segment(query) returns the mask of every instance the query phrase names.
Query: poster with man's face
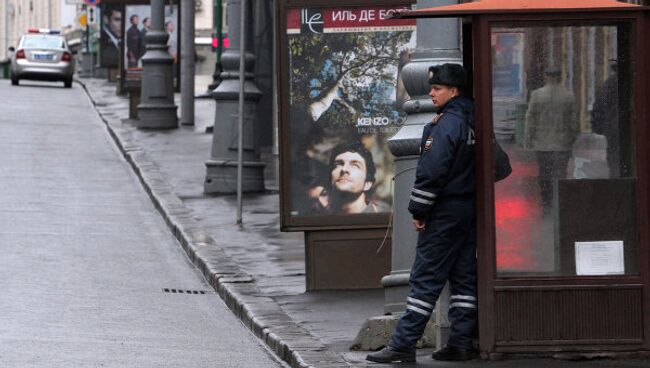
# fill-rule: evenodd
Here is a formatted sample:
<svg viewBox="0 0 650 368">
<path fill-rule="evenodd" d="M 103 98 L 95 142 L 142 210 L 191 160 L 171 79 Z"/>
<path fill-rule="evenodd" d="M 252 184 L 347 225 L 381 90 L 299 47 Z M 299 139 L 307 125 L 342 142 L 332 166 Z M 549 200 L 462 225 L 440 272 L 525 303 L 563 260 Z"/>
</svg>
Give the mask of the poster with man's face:
<svg viewBox="0 0 650 368">
<path fill-rule="evenodd" d="M 387 213 L 391 212 L 392 198 L 393 158 L 386 143 L 399 129 L 406 118 L 401 106 L 407 97 L 399 77 L 402 66 L 407 63 L 415 46 L 415 20 L 385 20 L 392 8 L 374 7 L 369 8 L 318 9 L 289 9 L 287 15 L 287 30 L 289 71 L 288 112 L 289 118 L 285 128 L 288 132 L 290 163 L 284 174 L 290 181 L 290 216 L 309 216 Z"/>
<path fill-rule="evenodd" d="M 141 58 L 146 52 L 145 36 L 151 27 L 151 9 L 150 5 L 127 5 L 125 9 L 125 28 L 123 34 L 123 38 L 125 42 L 123 61 L 126 70 L 140 69 L 142 66 Z M 171 6 L 165 5 L 165 18 L 164 29 L 169 35 L 167 43 L 167 47 L 176 64 L 179 60 L 178 39 L 178 28 L 179 14 L 177 5 Z"/>
<path fill-rule="evenodd" d="M 119 58 L 123 32 L 122 29 L 122 18 L 124 14 L 124 5 L 120 4 L 101 4 L 101 11 L 100 34 L 99 46 L 100 60 L 100 66 L 105 67 L 118 67 Z"/>
</svg>

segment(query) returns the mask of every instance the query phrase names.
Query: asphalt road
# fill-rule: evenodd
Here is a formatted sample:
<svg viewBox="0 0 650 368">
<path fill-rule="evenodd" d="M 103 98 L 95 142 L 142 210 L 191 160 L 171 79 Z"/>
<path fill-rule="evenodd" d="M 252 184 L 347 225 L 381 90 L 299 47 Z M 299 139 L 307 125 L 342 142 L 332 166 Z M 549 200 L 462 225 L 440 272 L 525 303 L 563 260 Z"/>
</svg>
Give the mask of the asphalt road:
<svg viewBox="0 0 650 368">
<path fill-rule="evenodd" d="M 61 84 L 25 82 L 13 88 L 7 80 L 0 80 L 0 225 L 0 367 L 278 367 L 282 365 L 232 314 L 190 263 L 155 210 L 130 167 L 124 160 L 80 87 L 75 84 L 72 89 L 63 89 Z M 165 289 L 188 290 L 194 293 L 165 292 Z"/>
</svg>

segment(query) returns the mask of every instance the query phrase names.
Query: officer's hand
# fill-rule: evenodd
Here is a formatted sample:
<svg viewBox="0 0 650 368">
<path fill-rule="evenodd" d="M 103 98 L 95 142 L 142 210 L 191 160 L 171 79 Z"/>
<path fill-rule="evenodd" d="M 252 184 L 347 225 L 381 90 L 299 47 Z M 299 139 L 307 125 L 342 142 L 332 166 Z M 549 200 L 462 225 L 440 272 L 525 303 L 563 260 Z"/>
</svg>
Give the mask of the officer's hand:
<svg viewBox="0 0 650 368">
<path fill-rule="evenodd" d="M 425 230 L 425 222 L 424 220 L 412 219 L 412 222 L 416 231 L 420 232 Z"/>
</svg>

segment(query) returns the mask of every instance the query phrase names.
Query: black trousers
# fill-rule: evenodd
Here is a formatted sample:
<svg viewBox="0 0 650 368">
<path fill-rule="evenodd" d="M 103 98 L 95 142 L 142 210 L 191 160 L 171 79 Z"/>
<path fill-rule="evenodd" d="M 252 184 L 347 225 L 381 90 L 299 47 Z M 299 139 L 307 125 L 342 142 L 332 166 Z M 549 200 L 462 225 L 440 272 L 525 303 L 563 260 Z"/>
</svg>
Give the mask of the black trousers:
<svg viewBox="0 0 650 368">
<path fill-rule="evenodd" d="M 413 351 L 417 341 L 422 335 L 438 298 L 445 284 L 449 281 L 451 294 L 449 311 L 448 315 L 451 327 L 448 345 L 463 348 L 471 348 L 475 334 L 477 323 L 476 258 L 476 221 L 475 198 L 467 199 L 444 199 L 434 205 L 433 212 L 426 222 L 426 229 L 419 234 L 415 260 L 410 275 L 411 290 L 407 299 L 407 310 L 401 318 L 389 343 L 391 347 L 404 351 Z"/>
</svg>

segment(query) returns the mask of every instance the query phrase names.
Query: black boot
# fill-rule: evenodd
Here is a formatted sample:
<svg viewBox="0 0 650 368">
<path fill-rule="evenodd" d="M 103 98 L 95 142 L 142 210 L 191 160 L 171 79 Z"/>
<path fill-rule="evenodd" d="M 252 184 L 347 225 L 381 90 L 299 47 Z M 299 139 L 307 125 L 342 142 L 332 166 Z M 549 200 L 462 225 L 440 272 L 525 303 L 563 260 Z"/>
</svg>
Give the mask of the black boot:
<svg viewBox="0 0 650 368">
<path fill-rule="evenodd" d="M 415 362 L 416 358 L 415 351 L 407 352 L 398 351 L 391 347 L 387 346 L 381 350 L 376 352 L 371 353 L 367 355 L 366 360 L 373 362 L 381 363 L 402 362 Z"/>
<path fill-rule="evenodd" d="M 477 357 L 478 354 L 476 350 L 472 349 L 465 349 L 447 345 L 439 350 L 435 351 L 432 355 L 432 359 L 443 361 L 462 361 L 471 360 Z"/>
</svg>

